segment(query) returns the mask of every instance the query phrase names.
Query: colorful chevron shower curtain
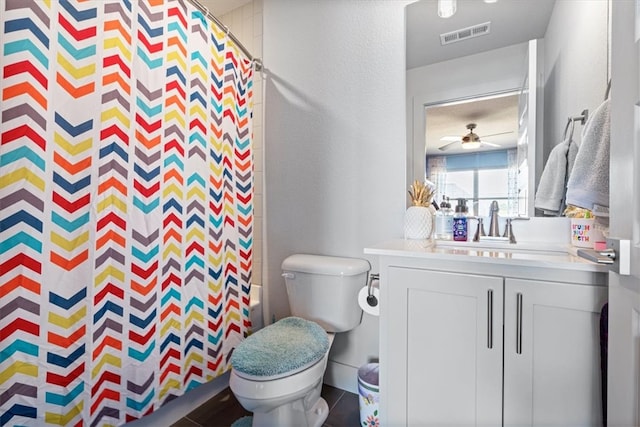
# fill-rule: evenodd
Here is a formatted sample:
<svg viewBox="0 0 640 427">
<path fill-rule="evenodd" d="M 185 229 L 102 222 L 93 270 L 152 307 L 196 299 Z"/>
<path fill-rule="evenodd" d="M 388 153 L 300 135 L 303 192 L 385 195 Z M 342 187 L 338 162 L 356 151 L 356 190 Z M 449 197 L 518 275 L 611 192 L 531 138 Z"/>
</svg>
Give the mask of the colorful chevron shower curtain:
<svg viewBox="0 0 640 427">
<path fill-rule="evenodd" d="M 192 5 L 180 0 L 0 0 L 0 365 L 0 425 L 111 426 L 140 418 L 180 395 L 228 370 L 230 353 L 249 329 L 248 298 L 252 267 L 253 165 L 251 141 L 252 65 L 214 24 Z"/>
</svg>

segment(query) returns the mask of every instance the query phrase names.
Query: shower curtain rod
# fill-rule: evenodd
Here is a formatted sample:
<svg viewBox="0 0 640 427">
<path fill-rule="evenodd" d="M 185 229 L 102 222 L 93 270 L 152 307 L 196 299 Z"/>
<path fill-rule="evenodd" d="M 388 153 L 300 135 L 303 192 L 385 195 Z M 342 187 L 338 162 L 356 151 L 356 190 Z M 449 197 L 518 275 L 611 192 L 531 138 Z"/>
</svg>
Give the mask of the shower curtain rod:
<svg viewBox="0 0 640 427">
<path fill-rule="evenodd" d="M 262 62 L 260 58 L 255 58 L 247 49 L 236 37 L 230 30 L 227 26 L 222 23 L 218 18 L 209 11 L 207 7 L 203 5 L 197 0 L 186 0 L 192 4 L 202 12 L 204 13 L 206 17 L 212 20 L 217 26 L 223 30 L 226 34 L 247 57 L 253 64 L 255 68 L 255 71 L 262 71 Z"/>
</svg>

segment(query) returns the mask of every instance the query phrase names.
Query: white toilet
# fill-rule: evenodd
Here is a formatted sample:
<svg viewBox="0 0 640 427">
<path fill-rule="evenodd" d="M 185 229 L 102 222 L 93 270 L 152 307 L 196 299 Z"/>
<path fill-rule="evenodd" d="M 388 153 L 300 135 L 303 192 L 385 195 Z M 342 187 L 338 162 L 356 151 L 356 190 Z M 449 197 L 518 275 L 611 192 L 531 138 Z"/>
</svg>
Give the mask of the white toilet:
<svg viewBox="0 0 640 427">
<path fill-rule="evenodd" d="M 271 426 L 320 427 L 328 416 L 328 405 L 320 396 L 329 351 L 335 333 L 348 331 L 361 324 L 362 312 L 358 304 L 358 291 L 365 286 L 370 265 L 366 260 L 315 255 L 297 254 L 284 259 L 282 266 L 292 317 L 285 318 L 260 330 L 247 338 L 235 349 L 231 359 L 232 369 L 230 379 L 230 388 L 242 406 L 253 413 L 253 426 Z"/>
</svg>

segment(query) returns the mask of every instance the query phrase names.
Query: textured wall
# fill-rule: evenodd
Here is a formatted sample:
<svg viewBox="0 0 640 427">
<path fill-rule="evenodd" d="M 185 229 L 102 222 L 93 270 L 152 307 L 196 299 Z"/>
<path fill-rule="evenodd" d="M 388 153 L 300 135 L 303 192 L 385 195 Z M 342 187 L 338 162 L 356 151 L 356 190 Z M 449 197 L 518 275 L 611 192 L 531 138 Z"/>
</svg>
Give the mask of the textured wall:
<svg viewBox="0 0 640 427">
<path fill-rule="evenodd" d="M 545 79 L 544 141 L 544 159 L 553 147 L 561 141 L 568 116 L 578 116 L 583 109 L 593 111 L 603 102 L 608 78 L 608 1 L 574 0 L 572 1 L 557 1 L 545 35 L 544 44 Z M 580 142 L 580 134 L 583 127 L 576 124 L 575 139 Z"/>
<path fill-rule="evenodd" d="M 263 49 L 266 70 L 265 91 L 265 162 L 266 268 L 267 316 L 281 318 L 289 313 L 284 283 L 281 277 L 281 262 L 289 254 L 301 252 L 364 258 L 363 248 L 379 241 L 401 236 L 405 199 L 405 116 L 404 1 L 305 1 L 264 0 Z M 334 376 L 330 367 L 327 381 L 355 391 L 356 368 L 378 354 L 378 319 L 365 315 L 362 325 L 355 330 L 337 337 L 332 350 L 331 363 L 336 372 L 346 372 Z"/>
</svg>

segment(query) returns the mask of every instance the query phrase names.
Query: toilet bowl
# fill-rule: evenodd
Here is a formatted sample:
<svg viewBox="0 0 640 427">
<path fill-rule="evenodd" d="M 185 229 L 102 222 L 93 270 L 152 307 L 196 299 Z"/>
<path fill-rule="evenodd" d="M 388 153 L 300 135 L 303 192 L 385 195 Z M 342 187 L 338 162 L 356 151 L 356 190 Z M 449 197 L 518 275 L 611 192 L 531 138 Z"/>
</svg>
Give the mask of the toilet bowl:
<svg viewBox="0 0 640 427">
<path fill-rule="evenodd" d="M 253 426 L 301 426 L 320 427 L 327 418 L 329 408 L 325 400 L 320 395 L 329 352 L 328 349 L 321 358 L 309 366 L 295 371 L 267 377 L 256 376 L 240 372 L 233 368 L 230 377 L 230 387 L 239 403 L 248 411 L 253 412 Z M 333 342 L 333 334 L 328 334 L 329 342 Z"/>
<path fill-rule="evenodd" d="M 357 302 L 359 289 L 366 285 L 366 277 L 370 267 L 366 260 L 315 255 L 298 254 L 286 258 L 282 265 L 292 315 L 264 328 L 250 336 L 237 346 L 231 358 L 230 388 L 241 405 L 247 410 L 253 412 L 252 426 L 270 426 L 321 427 L 328 415 L 328 405 L 320 395 L 329 352 L 335 333 L 348 331 L 359 325 L 363 313 Z"/>
</svg>

